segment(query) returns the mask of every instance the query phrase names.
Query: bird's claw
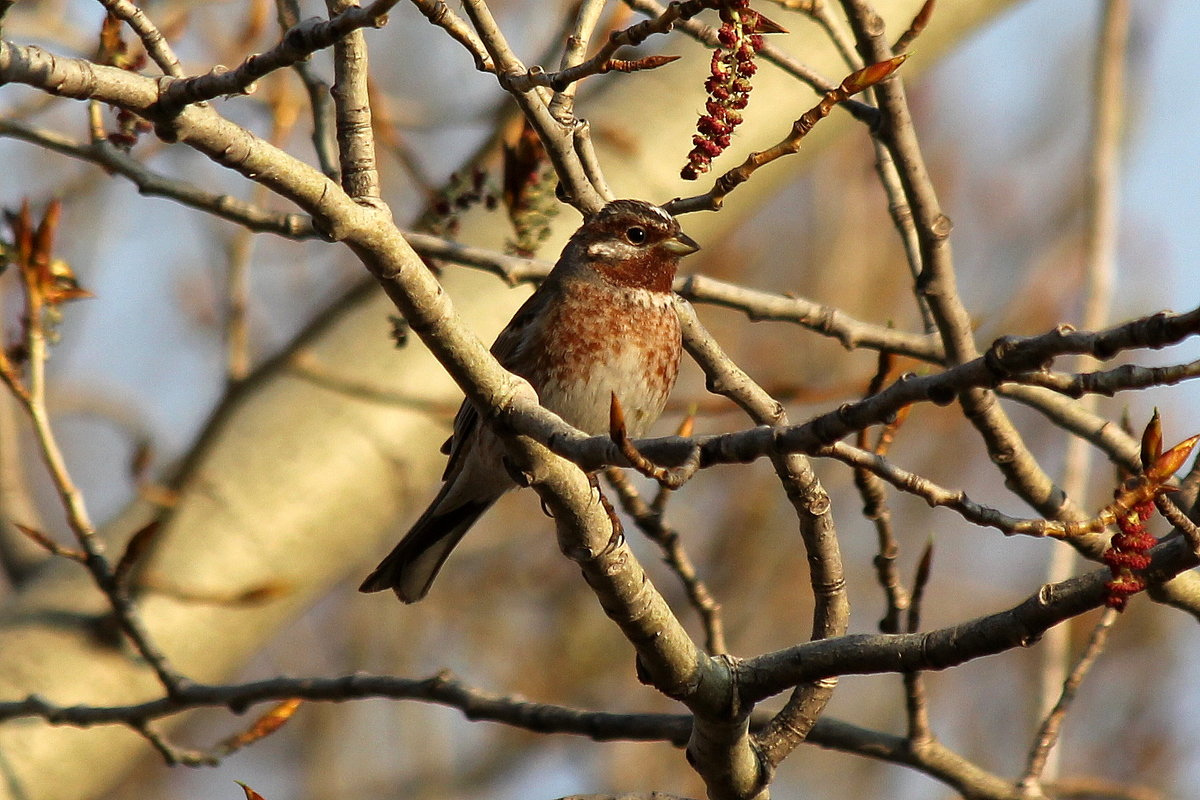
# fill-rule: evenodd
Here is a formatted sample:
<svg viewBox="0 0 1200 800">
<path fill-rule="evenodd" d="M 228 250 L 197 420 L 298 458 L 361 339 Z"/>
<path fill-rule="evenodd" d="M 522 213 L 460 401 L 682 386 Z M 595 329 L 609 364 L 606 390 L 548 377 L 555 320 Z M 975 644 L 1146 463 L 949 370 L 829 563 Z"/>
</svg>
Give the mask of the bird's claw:
<svg viewBox="0 0 1200 800">
<path fill-rule="evenodd" d="M 610 409 L 610 437 L 630 465 L 642 475 L 655 481 L 665 488 L 673 490 L 678 489 L 696 473 L 699 467 L 699 448 L 694 447 L 686 460 L 677 467 L 662 467 L 652 462 L 638 450 L 628 435 L 622 408 L 615 392 L 611 394 Z"/>
</svg>

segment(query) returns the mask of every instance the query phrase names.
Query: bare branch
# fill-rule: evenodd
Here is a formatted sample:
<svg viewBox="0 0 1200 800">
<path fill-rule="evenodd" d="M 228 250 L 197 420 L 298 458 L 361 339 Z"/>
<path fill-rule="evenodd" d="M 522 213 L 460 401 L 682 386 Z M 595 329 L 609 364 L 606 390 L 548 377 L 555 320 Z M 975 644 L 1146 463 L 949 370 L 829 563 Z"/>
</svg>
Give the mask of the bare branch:
<svg viewBox="0 0 1200 800">
<path fill-rule="evenodd" d="M 886 635 L 882 634 L 853 634 L 833 639 L 810 642 L 746 660 L 742 688 L 746 702 L 756 702 L 805 681 L 842 674 L 872 674 L 910 670 L 941 670 L 978 658 L 1029 644 L 1052 626 L 1104 604 L 1110 572 L 1105 568 L 1060 583 L 1043 585 L 1036 594 L 1008 610 L 984 616 L 968 622 L 923 633 Z M 1154 562 L 1149 571 L 1156 581 L 1165 580 L 1196 565 L 1196 558 L 1180 539 L 1163 543 L 1153 549 Z"/>
<path fill-rule="evenodd" d="M 337 146 L 333 118 L 333 105 L 329 86 L 316 75 L 308 61 L 302 60 L 295 63 L 292 68 L 303 84 L 309 100 L 313 124 L 312 141 L 317 160 L 322 172 L 332 180 L 340 180 L 340 171 L 336 161 Z M 278 24 L 284 32 L 300 23 L 299 0 L 276 0 Z"/>
<path fill-rule="evenodd" d="M 127 23 L 143 43 L 147 53 L 166 75 L 177 78 L 182 77 L 184 73 L 179 61 L 168 41 L 142 10 L 129 0 L 99 0 L 111 13 Z"/>
<path fill-rule="evenodd" d="M 319 51 L 330 47 L 346 36 L 365 27 L 382 27 L 386 22 L 388 12 L 399 0 L 377 0 L 365 8 L 353 5 L 327 20 L 311 19 L 305 20 L 285 33 L 278 45 L 265 53 L 252 55 L 232 71 L 218 66 L 201 76 L 177 79 L 167 82 L 158 105 L 162 113 L 170 115 L 187 105 L 212 100 L 222 96 L 248 94 L 254 91 L 256 81 L 275 71 L 293 66 Z"/>
<path fill-rule="evenodd" d="M 335 78 L 332 94 L 334 103 L 342 187 L 351 198 L 362 204 L 381 205 L 379 176 L 377 171 L 368 82 L 368 58 L 365 38 L 361 29 L 354 29 L 340 37 L 333 43 Z M 358 0 L 326 0 L 329 11 L 333 19 L 358 9 Z M 379 0 L 370 8 L 382 5 Z"/>
<path fill-rule="evenodd" d="M 949 490 L 917 474 L 901 468 L 883 457 L 841 442 L 837 442 L 816 454 L 831 457 L 881 478 L 902 491 L 921 497 L 931 506 L 951 508 L 974 524 L 994 528 L 1008 535 L 1020 534 L 1038 537 L 1068 538 L 1103 529 L 1108 521 L 1095 520 L 1090 523 L 1079 523 L 1054 520 L 1017 518 L 971 500 L 965 492 Z"/>
<path fill-rule="evenodd" d="M 561 182 L 567 201 L 586 214 L 594 213 L 605 203 L 601 195 L 592 184 L 575 150 L 574 139 L 575 123 L 564 125 L 551 115 L 546 100 L 536 87 L 521 89 L 511 84 L 510 79 L 525 74 L 527 70 L 511 49 L 483 0 L 466 0 L 465 7 L 472 23 L 496 65 L 496 74 L 501 86 L 510 92 L 539 136 Z"/>
<path fill-rule="evenodd" d="M 634 71 L 630 69 L 623 69 L 619 61 L 615 67 L 613 56 L 622 46 L 638 47 L 652 36 L 670 32 L 678 21 L 688 19 L 704 10 L 716 6 L 709 0 L 683 0 L 670 4 L 653 18 L 612 33 L 606 42 L 591 58 L 567 64 L 568 58 L 564 54 L 564 66 L 559 72 L 547 73 L 536 67 L 520 75 L 514 75 L 508 78 L 508 88 L 512 91 L 526 91 L 536 86 L 549 87 L 560 95 L 585 77 L 614 71 Z M 671 57 L 667 60 L 648 61 L 642 68 L 655 68 L 674 61 L 676 57 Z M 589 6 L 585 2 L 584 11 Z"/>
<path fill-rule="evenodd" d="M 142 195 L 167 198 L 236 223 L 256 232 L 268 232 L 289 238 L 315 238 L 317 234 L 308 216 L 303 214 L 287 214 L 268 211 L 227 194 L 208 192 L 189 182 L 164 176 L 150 169 L 121 149 L 103 140 L 85 144 L 51 131 L 43 130 L 13 119 L 0 119 L 0 135 L 22 140 L 54 152 L 96 164 L 133 182 Z"/>
<path fill-rule="evenodd" d="M 908 719 L 908 740 L 918 746 L 933 739 L 929 715 L 925 682 L 920 671 L 904 672 L 906 710 Z M 927 543 L 918 564 L 918 569 L 914 577 L 912 594 L 906 617 L 906 632 L 911 634 L 920 631 L 920 617 L 926 588 L 930 577 L 933 552 L 932 540 Z"/>
<path fill-rule="evenodd" d="M 465 47 L 474 59 L 476 67 L 479 71 L 495 72 L 495 65 L 483 44 L 470 28 L 467 22 L 461 18 L 442 0 L 413 0 L 413 4 L 431 23 L 443 29 L 453 38 Z"/>
<path fill-rule="evenodd" d="M 813 640 L 838 636 L 845 633 L 849 620 L 849 606 L 840 551 L 829 498 L 815 474 L 808 459 L 798 454 L 777 454 L 771 457 L 776 473 L 797 515 L 800 535 L 807 553 L 810 570 L 809 578 L 815 602 L 811 630 Z M 788 420 L 785 410 L 728 357 L 700 323 L 691 307 L 682 302 L 677 304 L 686 349 L 706 372 L 710 389 L 733 400 L 757 423 L 768 426 L 787 426 Z M 831 697 L 837 681 L 826 678 L 798 685 L 785 706 L 754 739 L 767 765 L 775 767 L 804 740 Z"/>
<path fill-rule="evenodd" d="M 559 71 L 569 69 L 578 65 L 584 61 L 586 53 L 605 6 L 604 0 L 583 0 L 578 7 L 574 26 L 568 37 L 560 62 Z M 549 111 L 554 118 L 565 123 L 574 119 L 574 99 L 578 84 L 574 83 L 556 92 L 549 105 Z"/>
</svg>

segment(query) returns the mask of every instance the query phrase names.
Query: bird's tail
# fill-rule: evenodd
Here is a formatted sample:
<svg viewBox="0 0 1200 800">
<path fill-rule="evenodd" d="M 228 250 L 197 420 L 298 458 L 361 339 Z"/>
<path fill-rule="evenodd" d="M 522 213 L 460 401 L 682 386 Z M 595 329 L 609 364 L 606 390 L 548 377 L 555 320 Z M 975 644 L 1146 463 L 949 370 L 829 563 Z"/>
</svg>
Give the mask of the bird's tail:
<svg viewBox="0 0 1200 800">
<path fill-rule="evenodd" d="M 376 592 L 391 588 L 403 603 L 416 603 L 427 594 L 434 579 L 453 549 L 479 517 L 495 502 L 495 497 L 472 501 L 443 510 L 439 508 L 452 483 L 448 483 L 427 510 L 391 552 L 364 581 L 358 590 L 362 592 Z"/>
</svg>

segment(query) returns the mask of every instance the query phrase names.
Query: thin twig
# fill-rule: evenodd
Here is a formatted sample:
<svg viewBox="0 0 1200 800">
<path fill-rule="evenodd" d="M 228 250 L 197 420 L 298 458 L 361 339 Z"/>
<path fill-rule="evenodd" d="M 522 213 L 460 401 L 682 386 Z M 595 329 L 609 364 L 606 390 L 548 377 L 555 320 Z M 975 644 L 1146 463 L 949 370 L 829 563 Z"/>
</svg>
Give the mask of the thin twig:
<svg viewBox="0 0 1200 800">
<path fill-rule="evenodd" d="M 605 6 L 605 0 L 583 0 L 579 4 L 573 29 L 569 36 L 560 61 L 560 71 L 569 69 L 582 63 Z M 549 105 L 549 110 L 552 116 L 565 124 L 574 120 L 574 99 L 578 85 L 576 81 L 556 91 Z"/>
<path fill-rule="evenodd" d="M 923 31 L 931 20 L 935 5 L 935 0 L 926 0 L 915 16 L 907 29 L 896 41 L 892 48 L 894 52 L 899 53 L 906 52 L 915 40 Z"/>
<path fill-rule="evenodd" d="M 341 374 L 333 367 L 320 361 L 312 351 L 301 349 L 291 355 L 287 367 L 290 372 L 319 386 L 360 400 L 409 409 L 448 419 L 452 416 L 461 404 L 456 401 L 431 399 L 416 392 L 406 394 L 371 383 L 353 379 Z"/>
<path fill-rule="evenodd" d="M 158 105 L 163 112 L 181 109 L 186 105 L 212 100 L 222 96 L 246 94 L 253 92 L 257 81 L 273 72 L 292 66 L 319 51 L 335 45 L 346 37 L 366 27 L 380 27 L 386 23 L 388 13 L 399 0 L 376 0 L 368 6 L 349 5 L 328 20 L 308 19 L 287 31 L 275 47 L 263 53 L 252 55 L 231 71 L 219 66 L 200 76 L 171 80 L 163 91 Z"/>
<path fill-rule="evenodd" d="M 767 43 L 758 52 L 758 57 L 775 66 L 808 86 L 818 93 L 823 94 L 835 89 L 836 85 L 786 52 Z M 681 19 L 675 25 L 676 29 L 709 47 L 715 47 L 718 41 L 716 30 L 694 19 Z M 879 111 L 868 104 L 851 99 L 840 106 L 861 122 L 873 128 L 880 120 Z M 667 7 L 654 0 L 623 0 L 627 5 L 648 16 L 657 17 L 665 13 Z"/>
<path fill-rule="evenodd" d="M 883 457 L 842 442 L 835 443 L 818 451 L 817 455 L 833 458 L 856 468 L 869 471 L 900 490 L 922 498 L 933 507 L 944 507 L 954 510 L 969 521 L 981 526 L 994 528 L 1008 535 L 1022 535 L 1067 539 L 1102 530 L 1110 523 L 1107 519 L 1094 518 L 1080 522 L 1045 519 L 1017 518 L 971 500 L 965 492 L 949 490 L 928 479 L 900 467 Z"/>
<path fill-rule="evenodd" d="M 1169 495 L 1161 495 L 1155 499 L 1156 506 L 1165 518 L 1174 526 L 1180 530 L 1196 553 L 1200 555 L 1200 527 L 1186 514 L 1182 511 Z"/>
<path fill-rule="evenodd" d="M 728 171 L 716 179 L 711 189 L 705 194 L 672 200 L 663 207 L 674 215 L 704 210 L 713 211 L 721 209 L 725 197 L 741 184 L 748 180 L 758 169 L 784 156 L 798 152 L 802 141 L 816 124 L 830 113 L 834 107 L 886 78 L 899 68 L 908 56 L 897 56 L 856 71 L 844 79 L 841 84 L 825 94 L 819 102 L 794 122 L 789 135 L 773 146 L 765 150 L 750 153 L 741 165 Z"/>
<path fill-rule="evenodd" d="M 69 559 L 83 564 L 87 563 L 87 553 L 82 550 L 61 545 L 49 536 L 34 528 L 16 522 L 12 523 L 21 533 L 53 555 Z"/>
<path fill-rule="evenodd" d="M 1035 744 L 1029 755 L 1025 773 L 1019 784 L 1025 790 L 1033 789 L 1041 784 L 1050 753 L 1059 739 L 1060 732 L 1068 710 L 1082 682 L 1103 650 L 1109 633 L 1120 613 L 1110 608 L 1104 611 L 1099 621 L 1093 630 L 1085 649 L 1062 685 L 1059 699 L 1044 719 L 1035 740 Z"/>
<path fill-rule="evenodd" d="M 148 722 L 144 721 L 136 721 L 130 723 L 129 727 L 141 735 L 159 754 L 167 766 L 181 765 L 194 767 L 211 766 L 218 766 L 221 760 L 213 755 L 196 750 L 181 748 L 174 745 Z"/>
<path fill-rule="evenodd" d="M 1129 10 L 1127 0 L 1110 0 L 1106 4 L 1097 45 L 1096 72 L 1092 94 L 1093 120 L 1090 156 L 1088 218 L 1084 260 L 1086 271 L 1081 326 L 1090 329 L 1102 327 L 1108 319 L 1115 279 L 1118 214 L 1119 136 L 1124 102 L 1123 84 Z M 1058 695 L 1068 675 L 1070 624 L 1051 632 L 1043 643 L 1039 715 L 1048 721 L 1063 700 Z M 1090 473 L 1090 444 L 1082 437 L 1068 436 L 1064 458 L 1063 489 L 1067 496 L 1083 500 Z M 1047 744 L 1039 750 L 1038 741 L 1026 779 L 1030 783 L 1055 780 L 1059 773 L 1059 752 Z M 1056 547 L 1048 563 L 1046 577 L 1048 583 L 1063 580 L 1071 574 L 1075 558 L 1073 550 Z M 1088 394 L 1079 401 L 1082 412 L 1095 412 L 1098 406 L 1096 394 Z M 1074 371 L 1084 374 L 1095 362 L 1087 355 L 1074 358 Z"/>
<path fill-rule="evenodd" d="M 150 57 L 165 75 L 178 78 L 184 75 L 183 69 L 168 41 L 142 10 L 129 0 L 100 0 L 101 4 L 116 17 L 126 22 L 139 38 Z"/>
<path fill-rule="evenodd" d="M 929 715 L 925 683 L 920 671 L 913 670 L 904 672 L 903 678 L 905 689 L 906 709 L 908 720 L 908 738 L 916 749 L 933 739 Z M 926 546 L 918 563 L 918 567 L 914 580 L 910 603 L 907 610 L 906 632 L 911 634 L 920 631 L 920 618 L 925 591 L 930 577 L 933 552 L 933 544 L 931 540 Z"/>
<path fill-rule="evenodd" d="M 1186 363 L 1164 366 L 1147 366 L 1128 364 L 1107 371 L 1082 372 L 1075 374 L 1048 371 L 1032 373 L 1023 378 L 1023 385 L 1049 389 L 1074 399 L 1089 398 L 1099 395 L 1110 397 L 1121 391 L 1136 390 L 1157 386 L 1174 385 L 1200 376 L 1200 359 Z M 1086 413 L 1094 413 L 1095 403 L 1076 403 Z M 1094 359 L 1078 359 L 1085 367 Z"/>
<path fill-rule="evenodd" d="M 914 281 L 918 280 L 922 270 L 920 242 L 914 223 L 912 211 L 893 157 L 889 149 L 879 137 L 872 135 L 871 140 L 875 155 L 875 168 L 881 184 L 888 198 L 888 210 L 905 250 L 906 262 Z M 824 0 L 820 0 L 805 10 L 825 29 L 849 69 L 856 70 L 864 66 L 863 58 L 855 49 L 853 37 L 849 36 Z M 926 333 L 931 334 L 936 331 L 936 322 L 927 301 L 920 293 L 915 292 L 915 299 Z M 921 11 L 932 10 L 932 0 Z M 899 48 L 893 51 L 899 55 L 906 48 Z"/>
<path fill-rule="evenodd" d="M 832 11 L 832 7 L 824 0 L 818 0 L 803 10 L 805 14 L 814 20 L 825 32 L 828 38 L 834 45 L 840 56 L 850 69 L 859 69 L 865 65 L 855 48 L 854 36 L 846 30 L 841 20 L 836 17 Z"/>
<path fill-rule="evenodd" d="M 307 214 L 273 212 L 253 205 L 230 195 L 207 191 L 190 182 L 165 176 L 150 169 L 127 153 L 105 141 L 98 141 L 90 144 L 79 142 L 52 131 L 39 128 L 11 119 L 0 119 L 0 135 L 22 140 L 54 152 L 96 164 L 133 182 L 141 194 L 172 199 L 185 205 L 231 221 L 255 231 L 273 233 L 287 238 L 298 239 L 315 238 L 317 234 Z"/>
<path fill-rule="evenodd" d="M 574 140 L 575 150 L 589 181 L 606 203 L 616 199 L 614 194 L 603 174 L 598 156 L 593 143 L 590 124 L 585 120 L 580 119 L 574 127 Z"/>
<path fill-rule="evenodd" d="M 598 211 L 605 203 L 604 198 L 592 183 L 575 149 L 574 136 L 575 124 L 563 125 L 550 112 L 547 105 L 549 99 L 544 97 L 537 86 L 519 88 L 512 83 L 528 72 L 508 43 L 486 3 L 481 0 L 464 0 L 464 7 L 477 33 L 495 64 L 495 72 L 500 85 L 510 93 L 539 137 L 560 181 L 564 200 L 578 209 L 586 216 Z"/>
<path fill-rule="evenodd" d="M 855 468 L 853 472 L 853 480 L 863 502 L 863 515 L 872 522 L 876 530 L 878 551 L 874 559 L 877 580 L 884 592 L 886 603 L 885 613 L 879 624 L 879 629 L 885 633 L 895 633 L 900 631 L 900 616 L 910 606 L 911 600 L 900 579 L 896 564 L 898 548 L 891 522 L 891 514 L 882 480 L 867 469 Z M 894 357 L 888 353 L 880 353 L 877 370 L 867 388 L 866 396 L 870 396 L 880 391 L 893 369 Z M 857 446 L 865 452 L 868 448 L 868 428 L 863 428 L 856 435 Z M 887 452 L 882 443 L 872 450 L 881 457 Z"/>
<path fill-rule="evenodd" d="M 432 24 L 443 29 L 454 39 L 464 46 L 473 57 L 478 70 L 486 72 L 495 72 L 495 64 L 484 45 L 471 29 L 467 22 L 460 17 L 442 0 L 411 0 L 417 8 Z"/>
<path fill-rule="evenodd" d="M 590 58 L 556 72 L 548 73 L 536 66 L 521 74 L 510 75 L 506 80 L 506 87 L 513 91 L 527 91 L 535 87 L 547 87 L 560 94 L 574 86 L 585 77 L 607 73 L 613 71 L 626 72 L 657 68 L 677 60 L 677 57 L 661 56 L 650 56 L 634 62 L 619 61 L 613 57 L 616 51 L 625 46 L 635 47 L 640 45 L 651 36 L 670 32 L 677 21 L 686 19 L 710 6 L 707 0 L 685 0 L 681 2 L 673 2 L 658 16 L 613 33 L 597 53 Z"/>
<path fill-rule="evenodd" d="M 83 563 L 96 585 L 105 596 L 123 633 L 154 671 L 169 696 L 175 694 L 186 681 L 173 669 L 149 636 L 129 595 L 119 583 L 98 539 L 82 494 L 72 479 L 50 421 L 46 403 L 47 332 L 45 328 L 47 309 L 66 298 L 52 296 L 53 287 L 42 284 L 52 258 L 51 249 L 60 214 L 60 204 L 52 203 L 35 232 L 27 204 L 17 219 L 20 228 L 16 238 L 25 242 L 19 264 L 24 286 L 24 338 L 26 381 L 23 387 L 7 354 L 0 359 L 0 371 L 30 422 L 41 459 L 49 475 L 81 553 L 70 552 L 64 554 Z M 86 292 L 76 289 L 73 296 L 87 296 Z"/>
<path fill-rule="evenodd" d="M 333 119 L 333 105 L 329 86 L 316 75 L 309 61 L 304 60 L 296 62 L 292 68 L 300 79 L 308 96 L 313 126 L 311 138 L 318 163 L 323 173 L 332 180 L 340 182 L 340 172 L 336 160 L 337 145 Z M 276 0 L 277 18 L 280 29 L 285 32 L 300 23 L 299 0 Z"/>
</svg>

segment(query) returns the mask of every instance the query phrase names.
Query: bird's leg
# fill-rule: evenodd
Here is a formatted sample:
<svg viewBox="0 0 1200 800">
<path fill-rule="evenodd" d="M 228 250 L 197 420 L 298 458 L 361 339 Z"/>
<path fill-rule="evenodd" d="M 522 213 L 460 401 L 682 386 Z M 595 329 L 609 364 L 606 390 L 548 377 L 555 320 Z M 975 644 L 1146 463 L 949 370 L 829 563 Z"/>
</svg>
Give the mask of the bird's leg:
<svg viewBox="0 0 1200 800">
<path fill-rule="evenodd" d="M 628 436 L 622 408 L 614 391 L 611 395 L 610 412 L 610 437 L 633 468 L 644 476 L 654 480 L 662 486 L 673 490 L 679 488 L 695 474 L 699 467 L 699 448 L 693 448 L 686 461 L 675 467 L 663 467 L 655 464 L 639 452 Z"/>
<path fill-rule="evenodd" d="M 625 541 L 623 526 L 614 507 L 601 490 L 597 473 L 591 471 L 588 475 L 589 484 L 596 493 L 599 500 L 609 518 L 613 532 L 607 545 L 598 555 L 608 555 Z"/>
</svg>

